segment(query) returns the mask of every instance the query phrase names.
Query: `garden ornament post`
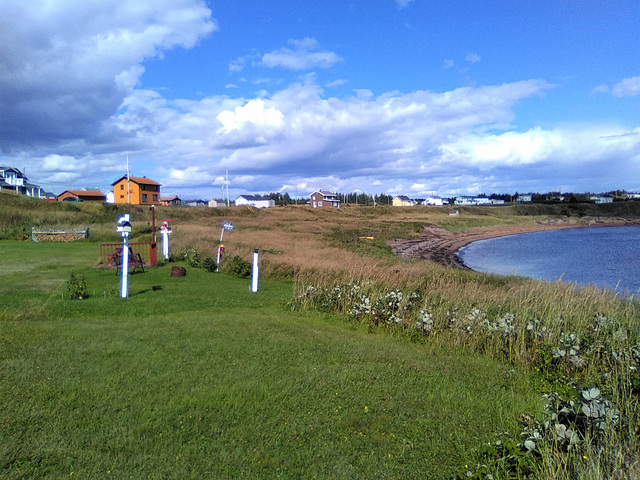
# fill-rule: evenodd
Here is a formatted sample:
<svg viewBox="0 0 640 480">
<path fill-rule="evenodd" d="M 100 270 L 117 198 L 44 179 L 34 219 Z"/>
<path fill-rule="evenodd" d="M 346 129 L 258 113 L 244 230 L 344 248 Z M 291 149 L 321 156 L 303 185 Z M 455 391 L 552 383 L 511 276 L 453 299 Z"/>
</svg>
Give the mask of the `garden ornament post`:
<svg viewBox="0 0 640 480">
<path fill-rule="evenodd" d="M 216 272 L 218 272 L 222 256 L 224 252 L 224 246 L 222 242 L 225 230 L 229 230 L 230 231 L 234 229 L 234 225 L 232 223 L 224 221 L 223 224 L 219 241 L 219 247 L 217 251 L 216 268 Z"/>
<path fill-rule="evenodd" d="M 170 250 L 169 237 L 172 233 L 171 228 L 167 222 L 172 221 L 172 219 L 166 219 L 162 221 L 160 229 L 162 243 L 161 247 L 163 258 L 168 262 L 170 255 Z"/>
<path fill-rule="evenodd" d="M 251 291 L 254 293 L 258 291 L 259 275 L 259 256 L 258 249 L 254 249 L 253 258 L 252 278 Z"/>
<path fill-rule="evenodd" d="M 129 249 L 128 241 L 132 228 L 130 221 L 130 214 L 125 214 L 118 219 L 117 224 L 116 231 L 122 235 L 123 241 L 121 264 L 122 275 L 121 282 L 121 298 L 128 298 L 128 277 Z"/>
</svg>

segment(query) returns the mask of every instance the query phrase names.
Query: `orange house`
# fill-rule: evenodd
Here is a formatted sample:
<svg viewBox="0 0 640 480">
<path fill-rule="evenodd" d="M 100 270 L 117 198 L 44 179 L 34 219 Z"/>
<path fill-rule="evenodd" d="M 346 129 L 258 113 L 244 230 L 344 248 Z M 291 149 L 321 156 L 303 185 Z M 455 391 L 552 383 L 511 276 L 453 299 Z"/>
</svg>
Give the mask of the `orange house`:
<svg viewBox="0 0 640 480">
<path fill-rule="evenodd" d="M 142 205 L 160 205 L 160 188 L 161 184 L 145 177 L 128 177 L 125 175 L 112 183 L 114 196 L 114 200 L 116 204 L 126 203 Z"/>
</svg>

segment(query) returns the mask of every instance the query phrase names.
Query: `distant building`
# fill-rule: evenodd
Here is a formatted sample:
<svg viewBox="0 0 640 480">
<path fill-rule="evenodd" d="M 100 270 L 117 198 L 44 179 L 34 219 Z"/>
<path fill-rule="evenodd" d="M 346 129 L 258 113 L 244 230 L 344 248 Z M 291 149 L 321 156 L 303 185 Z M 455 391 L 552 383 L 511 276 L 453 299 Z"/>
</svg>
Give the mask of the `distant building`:
<svg viewBox="0 0 640 480">
<path fill-rule="evenodd" d="M 215 208 L 226 207 L 227 205 L 226 201 L 221 199 L 213 199 L 209 200 L 208 205 L 211 208 Z"/>
<path fill-rule="evenodd" d="M 441 197 L 437 196 L 428 196 L 422 203 L 423 205 L 432 206 L 442 206 L 444 205 L 444 201 Z"/>
<path fill-rule="evenodd" d="M 518 194 L 515 199 L 516 202 L 519 203 L 531 203 L 532 201 L 532 194 Z"/>
<path fill-rule="evenodd" d="M 613 203 L 614 199 L 612 196 L 605 195 L 601 195 L 596 197 L 595 202 L 597 204 L 604 204 Z"/>
<path fill-rule="evenodd" d="M 312 208 L 328 208 L 332 209 L 337 208 L 341 208 L 341 202 L 336 193 L 334 193 L 322 190 L 315 190 L 310 196 L 310 204 Z"/>
<path fill-rule="evenodd" d="M 160 188 L 161 184 L 145 177 L 129 177 L 125 175 L 112 183 L 115 202 L 117 204 L 154 205 L 160 205 Z"/>
<path fill-rule="evenodd" d="M 270 208 L 275 206 L 275 201 L 269 197 L 265 197 L 252 195 L 242 195 L 237 197 L 234 203 L 237 206 L 251 206 L 257 208 Z"/>
<path fill-rule="evenodd" d="M 182 202 L 180 198 L 176 196 L 174 196 L 170 197 L 160 198 L 160 201 L 161 205 L 166 206 L 178 206 L 182 204 Z"/>
<path fill-rule="evenodd" d="M 406 207 L 415 206 L 416 202 L 408 197 L 403 195 L 399 195 L 399 196 L 394 197 L 392 201 L 392 205 L 398 207 Z"/>
<path fill-rule="evenodd" d="M 187 200 L 182 203 L 185 205 L 191 207 L 203 207 L 208 206 L 208 202 L 204 200 L 200 199 L 196 199 L 192 200 Z"/>
<path fill-rule="evenodd" d="M 66 190 L 56 197 L 58 201 L 70 201 L 70 199 L 75 199 L 76 201 L 93 202 L 106 202 L 106 195 L 99 191 L 93 190 Z"/>
<path fill-rule="evenodd" d="M 492 205 L 500 205 L 505 203 L 504 200 L 498 199 L 490 199 L 486 197 L 478 196 L 458 196 L 455 200 L 455 205 L 469 206 Z"/>
<path fill-rule="evenodd" d="M 46 192 L 40 186 L 30 183 L 27 178 L 19 169 L 11 167 L 0 167 L 0 190 L 13 192 L 37 198 L 46 198 Z"/>
</svg>

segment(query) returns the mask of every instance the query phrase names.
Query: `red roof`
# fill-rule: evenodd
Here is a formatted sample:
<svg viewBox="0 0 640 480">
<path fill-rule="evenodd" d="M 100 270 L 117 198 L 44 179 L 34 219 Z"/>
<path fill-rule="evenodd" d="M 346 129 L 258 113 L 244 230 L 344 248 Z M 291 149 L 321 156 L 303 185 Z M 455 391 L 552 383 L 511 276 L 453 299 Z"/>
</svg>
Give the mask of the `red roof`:
<svg viewBox="0 0 640 480">
<path fill-rule="evenodd" d="M 161 184 L 153 180 L 149 179 L 145 177 L 134 177 L 132 176 L 128 178 L 132 182 L 139 184 L 155 185 L 159 185 L 160 186 Z M 127 176 L 125 175 L 116 180 L 116 181 L 111 184 L 114 185 L 127 178 Z"/>
<path fill-rule="evenodd" d="M 104 194 L 99 191 L 71 190 L 67 190 L 58 195 L 59 196 L 63 195 L 65 193 L 70 193 L 77 196 L 92 197 L 92 196 L 99 197 L 105 197 L 105 194 Z"/>
</svg>

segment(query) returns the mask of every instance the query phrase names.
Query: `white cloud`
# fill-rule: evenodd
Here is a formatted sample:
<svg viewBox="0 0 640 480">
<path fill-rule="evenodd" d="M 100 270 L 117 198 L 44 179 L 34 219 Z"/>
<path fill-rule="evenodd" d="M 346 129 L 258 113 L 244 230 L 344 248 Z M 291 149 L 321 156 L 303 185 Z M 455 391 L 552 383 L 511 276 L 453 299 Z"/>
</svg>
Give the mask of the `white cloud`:
<svg viewBox="0 0 640 480">
<path fill-rule="evenodd" d="M 235 130 L 241 130 L 246 124 L 260 125 L 270 130 L 282 127 L 284 117 L 282 113 L 275 108 L 265 108 L 265 103 L 262 99 L 250 100 L 246 105 L 236 107 L 233 111 L 225 110 L 219 113 L 216 118 L 223 126 L 224 131 L 228 133 Z"/>
<path fill-rule="evenodd" d="M 171 169 L 168 176 L 162 183 L 169 187 L 178 186 L 192 186 L 196 185 L 201 186 L 210 184 L 214 178 L 206 172 L 202 171 L 200 167 L 189 167 L 182 169 Z"/>
<path fill-rule="evenodd" d="M 609 93 L 610 91 L 609 87 L 607 85 L 603 84 L 597 86 L 592 90 L 592 94 L 601 93 Z"/>
<path fill-rule="evenodd" d="M 466 61 L 472 64 L 473 64 L 477 63 L 481 61 L 481 56 L 476 53 L 470 53 L 465 57 Z"/>
<path fill-rule="evenodd" d="M 632 97 L 640 94 L 640 76 L 638 76 L 624 79 L 613 87 L 611 91 L 612 95 L 619 98 L 626 97 Z"/>
<path fill-rule="evenodd" d="M 35 0 L 27 2 L 19 0 L 3 0 L 0 5 L 0 110 L 8 121 L 0 140 L 0 149 L 25 142 L 43 142 L 63 138 L 85 138 L 89 135 L 96 135 L 102 121 L 110 117 L 137 82 L 144 69 L 141 64 L 145 59 L 160 56 L 163 51 L 176 47 L 190 48 L 217 28 L 210 11 L 203 0 L 141 0 L 134 2 L 111 0 L 92 2 Z"/>
<path fill-rule="evenodd" d="M 282 48 L 266 54 L 262 56 L 261 64 L 266 67 L 271 68 L 279 67 L 294 70 L 310 70 L 314 68 L 330 68 L 335 64 L 344 60 L 334 52 L 321 50 L 320 46 L 316 40 L 311 38 L 305 38 L 300 40 L 289 40 L 289 44 L 294 48 Z"/>
<path fill-rule="evenodd" d="M 76 172 L 81 169 L 82 163 L 82 159 L 78 159 L 73 156 L 65 155 L 63 156 L 54 154 L 46 156 L 42 161 L 41 166 L 42 170 L 47 172 L 56 171 L 69 171 Z"/>
<path fill-rule="evenodd" d="M 415 0 L 395 0 L 395 2 L 399 8 L 405 8 Z"/>
<path fill-rule="evenodd" d="M 339 79 L 334 81 L 326 83 L 325 85 L 327 88 L 331 88 L 340 86 L 344 85 L 348 83 L 348 81 L 344 79 Z"/>
<path fill-rule="evenodd" d="M 455 62 L 451 59 L 445 59 L 444 62 L 444 68 L 447 69 L 453 68 L 455 66 Z"/>
</svg>

